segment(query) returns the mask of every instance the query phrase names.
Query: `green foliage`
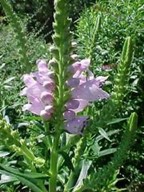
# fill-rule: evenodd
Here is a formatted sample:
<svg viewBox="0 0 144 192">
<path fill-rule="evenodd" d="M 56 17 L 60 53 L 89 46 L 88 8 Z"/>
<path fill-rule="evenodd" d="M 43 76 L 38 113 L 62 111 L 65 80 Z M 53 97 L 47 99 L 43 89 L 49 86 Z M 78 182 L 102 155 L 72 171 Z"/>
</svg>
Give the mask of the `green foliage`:
<svg viewBox="0 0 144 192">
<path fill-rule="evenodd" d="M 78 53 L 83 57 L 83 55 L 87 55 L 87 52 L 91 42 L 91 39 L 94 33 L 94 28 L 97 16 L 100 11 L 101 15 L 101 26 L 99 34 L 94 43 L 93 46 L 96 49 L 93 49 L 93 71 L 97 74 L 102 74 L 111 75 L 110 80 L 113 81 L 115 72 L 119 62 L 120 54 L 124 40 L 126 36 L 131 36 L 135 45 L 134 50 L 134 56 L 133 61 L 131 67 L 130 76 L 130 80 L 131 86 L 129 86 L 127 94 L 124 102 L 123 103 L 123 113 L 128 114 L 135 110 L 140 110 L 140 106 L 142 102 L 143 96 L 143 91 L 141 87 L 141 83 L 143 79 L 143 51 L 143 44 L 140 43 L 144 40 L 143 32 L 144 24 L 142 14 L 143 16 L 143 3 L 141 0 L 137 1 L 121 1 L 123 0 L 115 1 L 108 0 L 103 2 L 99 1 L 92 7 L 84 10 L 82 15 L 78 22 L 77 27 L 77 33 L 79 45 Z M 106 67 L 112 71 L 104 71 L 103 68 Z M 124 111 L 126 107 L 129 110 Z M 137 99 L 135 100 L 135 96 Z"/>
<path fill-rule="evenodd" d="M 56 103 L 59 109 L 55 117 L 56 123 L 55 132 L 51 131 L 51 123 L 44 122 L 44 127 L 39 117 L 21 115 L 21 110 L 19 109 L 17 114 L 11 114 L 7 112 L 7 107 L 12 105 L 15 112 L 17 111 L 17 107 L 21 107 L 23 102 L 18 96 L 20 90 L 21 82 L 20 84 L 21 68 L 25 66 L 19 56 L 23 55 L 24 59 L 28 58 L 29 63 L 33 64 L 31 68 L 34 68 L 35 59 L 44 58 L 48 59 L 49 56 L 47 44 L 40 38 L 35 37 L 42 32 L 40 28 L 37 33 L 27 33 L 24 25 L 16 29 L 18 22 L 17 18 L 10 7 L 5 7 L 6 11 L 10 18 L 12 25 L 16 30 L 16 38 L 10 25 L 1 25 L 0 40 L 1 38 L 0 46 L 1 48 L 0 53 L 3 64 L 0 69 L 0 73 L 3 77 L 0 81 L 0 103 L 3 107 L 1 110 L 5 119 L 0 121 L 0 161 L 1 184 L 7 184 L 9 187 L 14 181 L 13 192 L 18 185 L 21 188 L 19 181 L 32 190 L 36 192 L 45 192 L 49 186 L 49 191 L 71 191 L 75 192 L 88 190 L 103 192 L 119 191 L 116 185 L 119 181 L 118 177 L 119 169 L 125 160 L 130 147 L 134 142 L 134 137 L 137 126 L 137 116 L 134 112 L 130 117 L 126 126 L 123 127 L 123 122 L 127 118 L 120 118 L 112 119 L 121 115 L 129 114 L 131 109 L 126 108 L 126 113 L 123 112 L 122 105 L 127 93 L 128 86 L 131 81 L 128 82 L 129 78 L 129 71 L 132 76 L 130 68 L 133 52 L 132 41 L 130 37 L 126 38 L 122 53 L 120 58 L 123 41 L 130 31 L 135 42 L 135 52 L 137 49 L 137 39 L 135 35 L 137 31 L 132 24 L 130 29 L 127 21 L 121 20 L 127 24 L 125 30 L 120 27 L 121 22 L 116 23 L 116 17 L 108 13 L 114 11 L 118 10 L 121 17 L 123 12 L 128 13 L 126 7 L 124 10 L 122 6 L 130 6 L 128 10 L 132 11 L 131 5 L 139 7 L 136 3 L 132 4 L 128 1 L 123 5 L 122 1 L 105 1 L 96 5 L 89 9 L 85 9 L 85 11 L 80 19 L 77 31 L 79 46 L 79 53 L 82 57 L 89 56 L 93 63 L 93 69 L 94 73 L 103 74 L 100 64 L 107 64 L 114 62 L 118 62 L 117 73 L 114 71 L 111 73 L 104 71 L 104 74 L 111 75 L 111 80 L 114 85 L 112 97 L 102 109 L 103 110 L 97 112 L 96 109 L 99 109 L 99 103 L 92 106 L 93 114 L 90 109 L 88 112 L 94 122 L 91 129 L 84 129 L 83 136 L 72 136 L 66 133 L 61 133 L 60 127 L 63 123 L 61 120 L 63 109 L 63 104 L 67 98 L 65 93 L 64 83 L 67 78 L 66 68 L 71 62 L 69 58 L 71 50 L 67 6 L 67 0 L 62 1 L 56 1 L 56 10 L 54 27 L 55 33 L 53 36 L 54 46 L 51 50 L 54 58 L 57 84 Z M 25 46 L 23 52 L 16 53 L 17 47 L 15 38 L 19 40 L 20 44 Z M 42 1 L 34 1 L 28 2 L 25 0 L 24 3 L 37 7 L 42 5 Z M 134 61 L 132 64 L 134 71 L 134 75 L 139 74 L 139 71 L 133 63 L 137 61 L 139 65 L 139 57 L 134 57 Z M 126 130 L 119 147 L 115 149 L 118 144 L 117 133 L 119 133 L 118 137 L 122 135 L 122 128 Z M 78 10 L 83 7 L 83 3 L 77 8 L 75 3 L 79 4 L 79 1 L 75 0 L 71 6 Z M 107 166 L 103 166 L 103 158 L 107 163 L 112 153 L 115 155 Z M 117 37 L 113 32 L 117 26 L 118 32 L 118 38 L 120 39 L 120 43 L 116 41 Z M 100 15 L 102 15 L 102 22 L 101 33 L 97 34 L 100 28 Z M 17 119 L 23 123 L 16 124 Z M 137 109 L 134 103 L 132 110 Z M 101 10 L 102 13 L 97 14 L 97 10 Z M 130 87 L 136 90 L 136 85 Z M 86 5 L 92 1 L 85 1 Z M 10 91 L 13 82 L 15 85 Z M 10 175 L 5 180 L 5 175 Z M 130 98 L 130 102 L 134 101 L 129 97 L 126 101 Z M 7 186 L 6 191 L 11 190 Z M 100 158 L 101 164 L 97 163 Z M 105 88 L 111 90 L 110 86 Z M 119 29 L 123 32 L 119 34 Z M 10 162 L 12 158 L 15 162 Z M 58 184 L 58 188 L 56 190 L 56 184 Z M 136 81 L 137 76 L 133 78 Z M 27 38 L 23 41 L 24 36 Z M 20 129 L 22 126 L 25 130 Z M 49 184 L 47 181 L 50 177 Z M 109 24 L 109 16 L 111 18 Z M 3 140 L 4 136 L 7 139 Z M 0 2 L 7 2 L 2 0 Z"/>
<path fill-rule="evenodd" d="M 12 26 L 14 31 L 15 31 L 17 44 L 18 46 L 17 50 L 19 50 L 20 57 L 21 59 L 22 64 L 23 62 L 22 68 L 23 66 L 22 70 L 27 71 L 29 71 L 31 67 L 31 63 L 30 65 L 27 53 L 27 47 L 25 35 L 23 31 L 23 29 L 19 20 L 17 16 L 14 12 L 12 8 L 10 3 L 6 0 L 2 0 L 0 1 L 5 12 L 10 21 L 10 23 Z"/>
<path fill-rule="evenodd" d="M 110 93 L 113 85 L 113 92 L 117 92 L 118 97 L 123 97 L 123 101 L 119 107 L 121 108 L 116 108 L 117 113 L 115 114 L 114 106 L 112 102 L 108 102 L 107 104 L 103 106 L 101 113 L 97 112 L 96 115 L 92 113 L 94 119 L 96 119 L 94 126 L 96 129 L 96 126 L 104 126 L 105 124 L 105 129 L 117 129 L 117 126 L 113 125 L 107 126 L 104 121 L 100 121 L 100 118 L 104 119 L 108 119 L 108 121 L 112 121 L 107 118 L 114 115 L 114 114 L 118 117 L 122 115 L 124 117 L 131 113 L 131 111 L 137 111 L 139 116 L 139 124 L 142 125 L 144 124 L 143 117 L 144 112 L 143 109 L 143 103 L 144 95 L 142 82 L 144 81 L 144 66 L 143 68 L 144 58 L 143 56 L 144 52 L 144 48 L 142 43 L 144 40 L 143 30 L 144 28 L 143 16 L 144 12 L 143 7 L 143 0 L 133 1 L 126 0 L 126 1 L 107 0 L 105 1 L 97 1 L 97 3 L 91 7 L 84 10 L 77 24 L 78 53 L 83 57 L 87 52 L 89 50 L 91 39 L 94 33 L 94 28 L 96 20 L 98 14 L 101 14 L 101 24 L 100 31 L 93 45 L 93 70 L 96 75 L 107 75 L 109 76 L 108 80 L 110 81 L 106 88 Z M 142 141 L 143 135 L 142 130 L 143 128 L 141 127 L 137 134 L 139 139 L 136 141 L 138 148 L 132 148 L 132 152 L 130 152 L 127 160 L 124 167 L 121 171 L 120 175 L 125 175 L 126 179 L 126 184 L 130 184 L 132 190 L 133 185 L 138 186 L 142 185 L 142 165 L 143 159 L 141 154 L 144 146 Z M 133 40 L 134 46 L 134 54 L 132 63 L 127 74 L 128 79 L 126 81 L 126 78 L 119 75 L 124 69 L 120 62 L 120 54 L 124 40 L 126 36 L 131 36 Z M 93 111 L 99 109 L 99 105 L 95 104 Z M 118 92 L 117 82 L 118 83 L 117 79 L 119 79 L 119 85 L 122 84 Z M 103 161 L 98 163 L 100 166 L 103 162 Z M 116 136 L 115 141 L 119 140 Z M 121 95 L 124 90 L 125 94 Z M 108 161 L 105 159 L 104 163 Z M 98 120 L 96 117 L 99 115 Z M 125 182 L 121 181 L 120 184 Z"/>
<path fill-rule="evenodd" d="M 1 28 L 0 33 L 0 54 L 1 62 L 0 67 L 1 65 L 0 72 L 1 79 L 0 82 L 0 103 L 1 107 L 0 111 L 3 115 L 4 116 L 8 118 L 10 122 L 15 124 L 16 123 L 16 119 L 19 119 L 19 115 L 21 114 L 21 107 L 23 102 L 19 95 L 22 85 L 21 78 L 23 74 L 21 70 L 23 65 L 19 56 L 19 52 L 17 50 L 17 44 L 15 38 L 15 34 L 12 29 L 11 25 L 7 25 L 1 24 L 0 27 Z M 37 59 L 42 58 L 48 59 L 50 57 L 48 51 L 48 46 L 42 37 L 36 38 L 34 33 L 26 33 L 27 37 L 28 56 L 29 60 L 32 64 L 32 68 L 35 68 L 36 64 L 35 64 Z"/>
</svg>

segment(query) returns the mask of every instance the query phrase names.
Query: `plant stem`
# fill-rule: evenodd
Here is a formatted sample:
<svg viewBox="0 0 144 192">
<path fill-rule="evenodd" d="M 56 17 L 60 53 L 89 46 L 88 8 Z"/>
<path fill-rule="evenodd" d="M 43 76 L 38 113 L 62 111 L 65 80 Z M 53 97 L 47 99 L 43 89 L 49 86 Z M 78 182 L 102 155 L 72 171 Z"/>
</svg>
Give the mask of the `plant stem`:
<svg viewBox="0 0 144 192">
<path fill-rule="evenodd" d="M 74 165 L 74 169 L 70 174 L 69 179 L 66 185 L 65 186 L 64 192 L 68 192 L 74 185 L 79 173 L 81 168 L 80 166 L 81 156 L 83 153 L 83 151 L 85 146 L 86 140 L 86 133 L 80 140 L 75 151 L 75 155 L 73 163 Z"/>
<path fill-rule="evenodd" d="M 58 159 L 58 150 L 60 135 L 60 131 L 57 131 L 55 136 L 54 138 L 53 145 L 51 153 L 50 166 L 50 172 L 51 176 L 49 182 L 49 192 L 56 192 L 57 175 L 58 169 L 57 170 Z"/>
</svg>

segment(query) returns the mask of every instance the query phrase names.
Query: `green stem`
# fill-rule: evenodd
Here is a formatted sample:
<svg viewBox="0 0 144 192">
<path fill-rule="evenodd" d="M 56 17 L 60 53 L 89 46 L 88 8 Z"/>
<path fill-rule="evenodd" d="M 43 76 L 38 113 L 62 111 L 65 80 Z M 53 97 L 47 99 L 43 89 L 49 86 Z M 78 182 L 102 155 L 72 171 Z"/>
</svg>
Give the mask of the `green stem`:
<svg viewBox="0 0 144 192">
<path fill-rule="evenodd" d="M 79 142 L 75 151 L 75 155 L 73 163 L 74 165 L 74 169 L 70 174 L 69 179 L 65 187 L 64 192 L 67 192 L 74 186 L 79 173 L 80 173 L 81 165 L 80 167 L 81 155 L 83 154 L 84 146 L 85 148 L 86 138 L 86 133 L 81 139 Z"/>
<path fill-rule="evenodd" d="M 10 2 L 7 0 L 0 0 L 0 2 L 3 8 L 5 13 L 8 17 L 15 33 L 16 35 L 17 44 L 19 53 L 21 57 L 21 59 L 20 57 L 22 63 L 24 64 L 21 66 L 22 70 L 24 70 L 28 72 L 31 70 L 31 65 L 29 61 L 27 50 L 28 52 L 28 50 L 25 34 L 21 25 L 20 21 L 15 12 L 14 12 Z"/>
<path fill-rule="evenodd" d="M 85 189 L 89 190 L 83 185 L 81 186 L 77 189 L 72 192 L 81 192 L 85 190 Z"/>
<path fill-rule="evenodd" d="M 49 192 L 56 192 L 57 175 L 58 170 L 57 166 L 58 162 L 58 151 L 59 143 L 60 135 L 60 131 L 57 131 L 55 136 L 54 138 L 53 145 L 51 153 L 50 166 L 50 172 L 51 176 L 49 182 Z"/>
<path fill-rule="evenodd" d="M 45 131 L 46 138 L 45 136 L 46 139 L 45 140 L 46 146 L 49 148 L 47 149 L 46 150 L 47 153 L 47 150 L 51 150 L 52 146 L 52 139 L 50 134 L 49 123 L 50 122 L 44 121 L 43 120 Z"/>
</svg>

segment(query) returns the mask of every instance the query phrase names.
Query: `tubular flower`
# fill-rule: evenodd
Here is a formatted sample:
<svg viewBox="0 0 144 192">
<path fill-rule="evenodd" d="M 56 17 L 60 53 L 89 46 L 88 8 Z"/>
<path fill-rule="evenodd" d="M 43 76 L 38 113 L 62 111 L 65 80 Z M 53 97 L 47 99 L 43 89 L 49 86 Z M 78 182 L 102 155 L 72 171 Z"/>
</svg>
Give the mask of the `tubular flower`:
<svg viewBox="0 0 144 192">
<path fill-rule="evenodd" d="M 38 60 L 37 64 L 38 70 L 37 72 L 29 74 L 25 74 L 23 77 L 23 81 L 24 81 L 26 87 L 21 91 L 21 95 L 26 96 L 27 96 L 28 100 L 29 103 L 23 106 L 23 111 L 27 110 L 37 115 L 39 115 L 43 117 L 45 119 L 49 119 L 51 116 L 53 112 L 53 104 L 52 104 L 54 99 L 53 94 L 53 92 L 55 88 L 55 86 L 53 78 L 53 72 L 49 69 L 45 60 Z"/>
<path fill-rule="evenodd" d="M 94 79 L 94 75 L 89 69 L 90 63 L 90 59 L 84 59 L 74 63 L 68 67 L 68 70 L 71 74 L 71 78 L 67 80 L 66 85 L 70 89 L 71 95 L 69 100 L 65 104 L 65 110 L 63 114 L 64 120 L 65 130 L 73 134 L 82 134 L 83 128 L 86 125 L 88 117 L 86 116 L 78 116 L 77 114 L 85 109 L 89 104 L 89 103 L 94 101 L 108 98 L 109 94 L 101 89 L 101 87 L 107 78 L 107 77 L 100 76 Z M 53 105 L 54 99 L 54 92 L 56 86 L 54 80 L 54 74 L 50 67 L 50 61 L 48 65 L 45 60 L 38 60 L 37 63 L 38 71 L 30 74 L 26 74 L 22 77 L 26 87 L 21 91 L 21 95 L 27 96 L 28 100 L 28 104 L 24 105 L 23 108 L 24 111 L 27 110 L 33 113 L 42 117 L 47 120 L 51 118 L 54 111 Z"/>
<path fill-rule="evenodd" d="M 83 59 L 83 60 L 76 62 L 69 67 L 68 71 L 70 71 L 72 75 L 72 79 L 71 77 L 67 82 L 67 85 L 70 87 L 71 91 L 71 98 L 66 104 L 66 110 L 69 115 L 70 119 L 65 116 L 64 117 L 66 121 L 65 122 L 65 127 L 68 132 L 75 134 L 82 134 L 83 128 L 86 125 L 88 117 L 86 116 L 77 116 L 77 113 L 83 111 L 89 104 L 91 102 L 99 100 L 108 98 L 109 94 L 101 89 L 101 87 L 105 81 L 106 81 L 107 77 L 100 76 L 96 78 L 94 78 L 94 74 L 89 70 L 90 63 L 90 59 Z M 73 111 L 74 113 L 75 114 L 71 115 Z"/>
</svg>

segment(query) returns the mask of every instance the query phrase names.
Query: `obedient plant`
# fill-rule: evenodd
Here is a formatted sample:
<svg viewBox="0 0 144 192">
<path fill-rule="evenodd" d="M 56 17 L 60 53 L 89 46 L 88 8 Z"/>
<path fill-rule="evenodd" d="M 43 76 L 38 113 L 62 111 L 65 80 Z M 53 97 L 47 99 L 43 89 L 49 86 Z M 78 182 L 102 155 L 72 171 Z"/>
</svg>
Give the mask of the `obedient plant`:
<svg viewBox="0 0 144 192">
<path fill-rule="evenodd" d="M 120 102 L 113 102 L 123 98 L 119 93 L 119 89 L 113 89 L 119 95 L 111 97 L 107 92 L 102 89 L 102 85 L 104 84 L 108 77 L 99 76 L 95 77 L 90 68 L 92 64 L 91 58 L 79 59 L 74 50 L 77 43 L 71 42 L 70 25 L 70 21 L 68 13 L 69 5 L 67 0 L 55 0 L 55 4 L 53 45 L 50 48 L 52 58 L 48 61 L 41 59 L 37 60 L 36 65 L 37 70 L 33 72 L 23 75 L 23 81 L 25 85 L 21 92 L 21 96 L 26 96 L 28 103 L 23 106 L 23 111 L 28 111 L 39 117 L 44 128 L 36 133 L 38 138 L 40 133 L 40 142 L 33 151 L 34 145 L 26 137 L 22 139 L 17 130 L 13 130 L 12 126 L 4 121 L 6 120 L 0 120 L 0 140 L 3 145 L 7 147 L 10 151 L 15 152 L 15 157 L 19 156 L 23 157 L 23 161 L 21 169 L 23 171 L 5 165 L 5 163 L 0 163 L 0 173 L 9 175 L 12 181 L 18 180 L 35 192 L 51 192 L 62 191 L 66 192 L 95 191 L 112 191 L 115 184 L 113 178 L 126 157 L 125 154 L 132 142 L 134 132 L 137 125 L 137 116 L 134 112 L 130 118 L 126 127 L 125 136 L 120 145 L 118 150 L 109 165 L 103 168 L 99 171 L 91 171 L 94 166 L 93 160 L 97 157 L 88 158 L 85 154 L 88 147 L 87 142 L 92 139 L 95 144 L 95 139 L 97 132 L 95 127 L 93 121 L 85 109 L 91 107 L 91 103 L 105 99 L 111 100 L 114 105 L 118 106 Z M 132 55 L 132 50 L 129 49 L 131 43 L 126 43 L 123 53 L 122 64 L 126 61 L 129 65 Z M 124 67 L 125 74 L 127 75 L 127 66 Z M 4 136 L 7 139 L 3 140 Z M 121 82 L 116 81 L 117 84 Z M 43 148 L 41 150 L 41 144 Z M 130 42 L 130 37 L 128 41 Z"/>
<path fill-rule="evenodd" d="M 68 67 L 66 73 L 71 73 L 63 86 L 65 86 L 69 93 L 66 100 L 64 104 L 63 116 L 64 124 L 64 129 L 71 133 L 81 134 L 84 124 L 88 117 L 76 115 L 89 105 L 89 103 L 98 100 L 108 98 L 109 94 L 104 91 L 99 87 L 103 84 L 107 77 L 100 76 L 95 79 L 92 72 L 88 69 L 90 64 L 90 59 L 83 59 L 85 60 L 78 61 L 74 63 Z M 23 106 L 23 110 L 28 110 L 35 114 L 41 116 L 45 120 L 49 120 L 50 118 L 54 118 L 55 112 L 55 105 L 56 100 L 54 98 L 54 93 L 56 89 L 57 85 L 54 77 L 55 73 L 54 72 L 55 66 L 50 66 L 51 61 L 47 64 L 45 60 L 39 60 L 37 63 L 38 71 L 33 73 L 24 75 L 23 79 L 26 86 L 21 93 L 21 95 L 26 95 L 28 99 L 29 103 Z M 88 75 L 85 75 L 87 71 Z"/>
<path fill-rule="evenodd" d="M 15 32 L 17 45 L 20 59 L 23 64 L 23 65 L 20 66 L 22 71 L 26 71 L 26 72 L 30 71 L 31 67 L 31 65 L 28 58 L 27 45 L 26 38 L 22 27 L 20 21 L 18 17 L 13 11 L 11 4 L 6 0 L 1 0 L 0 3 L 1 3 L 6 15 L 7 15 L 8 19 L 9 19 L 14 31 Z"/>
</svg>

